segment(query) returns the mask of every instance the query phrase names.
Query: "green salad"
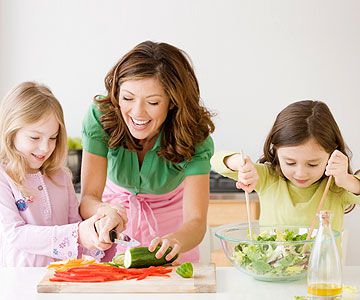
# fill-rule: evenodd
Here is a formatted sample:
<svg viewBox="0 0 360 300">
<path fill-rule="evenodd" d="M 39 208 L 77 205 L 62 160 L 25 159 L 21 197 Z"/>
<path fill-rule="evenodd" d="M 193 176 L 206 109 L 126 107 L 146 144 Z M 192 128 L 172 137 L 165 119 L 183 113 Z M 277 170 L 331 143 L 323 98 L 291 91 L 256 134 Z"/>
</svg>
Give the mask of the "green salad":
<svg viewBox="0 0 360 300">
<path fill-rule="evenodd" d="M 272 233 L 264 232 L 253 238 L 256 241 L 262 241 L 265 243 L 240 243 L 234 248 L 233 258 L 234 262 L 243 269 L 252 273 L 263 276 L 276 277 L 291 276 L 300 274 L 306 271 L 310 252 L 309 253 L 310 248 L 306 248 L 307 251 L 303 251 L 304 243 L 291 243 L 295 241 L 305 241 L 307 234 L 298 234 L 290 230 L 286 229 L 285 230 Z M 284 242 L 282 243 L 275 243 L 277 242 Z"/>
</svg>

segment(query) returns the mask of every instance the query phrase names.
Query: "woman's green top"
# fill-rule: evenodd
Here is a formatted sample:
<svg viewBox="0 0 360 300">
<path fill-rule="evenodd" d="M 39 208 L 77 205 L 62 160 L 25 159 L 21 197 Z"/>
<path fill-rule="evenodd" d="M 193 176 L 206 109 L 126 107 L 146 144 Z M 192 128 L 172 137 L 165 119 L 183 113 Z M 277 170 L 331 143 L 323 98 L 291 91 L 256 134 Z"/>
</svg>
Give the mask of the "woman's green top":
<svg viewBox="0 0 360 300">
<path fill-rule="evenodd" d="M 88 111 L 84 119 L 82 131 L 83 147 L 87 152 L 107 158 L 107 177 L 114 183 L 126 189 L 135 194 L 162 194 L 170 192 L 181 184 L 186 176 L 202 174 L 208 174 L 210 171 L 210 160 L 214 152 L 214 146 L 212 138 L 210 136 L 200 144 L 196 145 L 195 149 L 195 153 L 190 161 L 184 161 L 180 163 L 174 163 L 158 156 L 156 152 L 160 149 L 161 143 L 161 133 L 158 137 L 152 149 L 147 152 L 140 169 L 137 153 L 129 150 L 121 146 L 116 148 L 110 149 L 107 144 L 108 136 L 104 130 L 100 122 L 101 113 L 94 103 Z"/>
</svg>

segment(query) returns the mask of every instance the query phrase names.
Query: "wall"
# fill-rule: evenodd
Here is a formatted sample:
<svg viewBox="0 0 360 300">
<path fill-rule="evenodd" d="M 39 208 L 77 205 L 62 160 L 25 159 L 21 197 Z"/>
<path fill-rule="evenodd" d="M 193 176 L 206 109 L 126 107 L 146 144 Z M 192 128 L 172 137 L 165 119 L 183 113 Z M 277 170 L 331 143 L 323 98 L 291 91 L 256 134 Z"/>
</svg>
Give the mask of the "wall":
<svg viewBox="0 0 360 300">
<path fill-rule="evenodd" d="M 286 105 L 299 99 L 321 99 L 327 102 L 334 114 L 346 140 L 354 154 L 353 162 L 356 169 L 360 169 L 360 142 L 358 129 L 360 89 L 358 84 L 360 76 L 360 2 L 356 0 L 342 1 L 323 0 L 319 1 L 304 0 L 300 1 L 276 0 L 246 1 L 228 0 L 220 1 L 198 0 L 177 1 L 157 0 L 148 1 L 122 0 L 52 0 L 0 0 L 0 97 L 2 98 L 9 88 L 23 80 L 36 80 L 48 84 L 63 104 L 69 134 L 75 136 L 80 135 L 81 120 L 93 96 L 103 91 L 103 77 L 118 58 L 136 44 L 144 40 L 166 41 L 186 50 L 192 58 L 201 87 L 202 98 L 207 106 L 217 113 L 214 138 L 217 149 L 242 149 L 255 159 L 260 155 L 263 141 L 277 113 Z M 355 211 L 347 226 L 355 229 L 360 213 Z M 359 250 L 360 238 L 353 233 L 350 242 Z"/>
</svg>

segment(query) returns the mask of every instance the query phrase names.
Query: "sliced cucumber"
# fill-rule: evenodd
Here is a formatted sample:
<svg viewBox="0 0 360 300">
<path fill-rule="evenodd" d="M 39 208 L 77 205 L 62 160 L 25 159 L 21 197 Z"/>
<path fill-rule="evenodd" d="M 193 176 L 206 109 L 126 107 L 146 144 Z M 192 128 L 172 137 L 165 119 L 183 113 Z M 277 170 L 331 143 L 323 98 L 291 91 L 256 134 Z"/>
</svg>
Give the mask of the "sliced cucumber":
<svg viewBox="0 0 360 300">
<path fill-rule="evenodd" d="M 192 263 L 188 262 L 185 262 L 176 268 L 176 273 L 180 275 L 181 277 L 185 278 L 189 278 L 193 277 L 193 267 Z"/>
<path fill-rule="evenodd" d="M 120 253 L 116 255 L 115 255 L 112 260 L 111 263 L 112 263 L 118 266 L 123 267 L 124 267 L 124 259 L 125 255 L 124 253 Z"/>
<path fill-rule="evenodd" d="M 143 268 L 151 266 L 158 266 L 171 263 L 179 256 L 177 255 L 169 261 L 165 260 L 166 255 L 173 249 L 168 248 L 164 255 L 158 260 L 155 256 L 157 252 L 160 248 L 160 246 L 157 246 L 154 252 L 150 252 L 147 247 L 141 247 L 129 249 L 128 248 L 125 252 L 124 264 L 125 268 Z"/>
</svg>

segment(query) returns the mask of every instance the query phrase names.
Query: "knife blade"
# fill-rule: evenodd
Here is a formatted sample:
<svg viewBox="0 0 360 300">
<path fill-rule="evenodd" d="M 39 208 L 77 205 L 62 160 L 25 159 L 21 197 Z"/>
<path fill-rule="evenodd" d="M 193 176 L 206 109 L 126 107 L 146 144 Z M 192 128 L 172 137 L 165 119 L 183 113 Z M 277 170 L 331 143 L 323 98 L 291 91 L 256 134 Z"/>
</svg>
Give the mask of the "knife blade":
<svg viewBox="0 0 360 300">
<path fill-rule="evenodd" d="M 117 233 L 115 228 L 109 232 L 109 235 L 111 242 L 118 244 L 125 247 L 130 247 L 134 248 L 135 247 L 140 246 L 141 243 L 138 241 L 134 239 L 123 233 L 120 233 L 119 239 L 117 239 Z M 97 230 L 95 225 L 94 223 L 95 232 L 97 233 Z"/>
<path fill-rule="evenodd" d="M 110 238 L 111 241 L 122 246 L 129 247 L 136 247 L 140 245 L 140 242 L 134 239 L 123 233 L 120 233 L 119 239 L 117 239 L 117 233 L 115 229 L 114 229 L 109 232 Z"/>
</svg>

